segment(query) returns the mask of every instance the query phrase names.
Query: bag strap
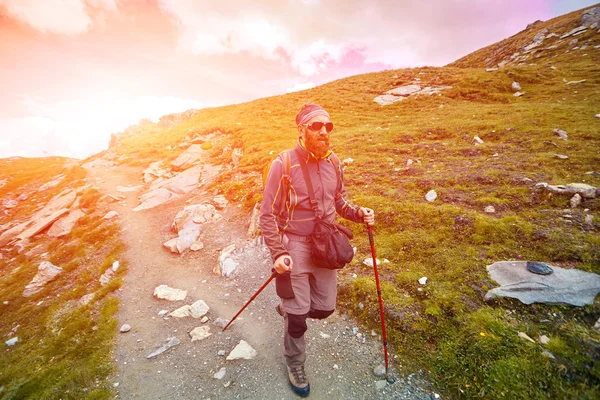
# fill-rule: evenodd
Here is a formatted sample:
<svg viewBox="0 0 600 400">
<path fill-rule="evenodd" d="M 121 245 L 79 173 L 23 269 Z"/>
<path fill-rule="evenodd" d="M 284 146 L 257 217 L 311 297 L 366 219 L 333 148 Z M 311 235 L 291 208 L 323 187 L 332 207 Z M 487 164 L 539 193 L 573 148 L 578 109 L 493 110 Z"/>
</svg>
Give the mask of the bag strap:
<svg viewBox="0 0 600 400">
<path fill-rule="evenodd" d="M 284 181 L 285 187 L 281 194 L 280 199 L 278 206 L 279 213 L 282 213 L 286 203 L 289 195 L 290 186 L 291 182 L 290 177 L 291 163 L 289 151 L 284 151 L 282 154 L 284 170 L 283 174 L 284 176 Z"/>
<path fill-rule="evenodd" d="M 297 149 L 294 150 L 298 153 L 297 154 L 300 162 L 300 166 L 307 186 L 311 207 L 315 213 L 316 218 L 321 219 L 319 214 L 318 203 L 315 199 L 314 191 L 306 163 L 301 155 Z"/>
</svg>

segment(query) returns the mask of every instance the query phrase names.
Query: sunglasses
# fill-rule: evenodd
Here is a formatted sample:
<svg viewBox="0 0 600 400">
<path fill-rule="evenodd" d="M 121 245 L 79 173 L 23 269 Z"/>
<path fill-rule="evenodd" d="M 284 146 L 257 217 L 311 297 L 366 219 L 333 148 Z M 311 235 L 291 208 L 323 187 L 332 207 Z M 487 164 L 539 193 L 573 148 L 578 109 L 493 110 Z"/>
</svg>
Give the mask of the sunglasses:
<svg viewBox="0 0 600 400">
<path fill-rule="evenodd" d="M 325 126 L 325 128 L 328 133 L 332 131 L 334 127 L 333 123 L 331 122 L 314 122 L 310 124 L 303 124 L 303 126 L 307 126 L 310 130 L 315 131 L 321 131 L 322 127 Z"/>
</svg>

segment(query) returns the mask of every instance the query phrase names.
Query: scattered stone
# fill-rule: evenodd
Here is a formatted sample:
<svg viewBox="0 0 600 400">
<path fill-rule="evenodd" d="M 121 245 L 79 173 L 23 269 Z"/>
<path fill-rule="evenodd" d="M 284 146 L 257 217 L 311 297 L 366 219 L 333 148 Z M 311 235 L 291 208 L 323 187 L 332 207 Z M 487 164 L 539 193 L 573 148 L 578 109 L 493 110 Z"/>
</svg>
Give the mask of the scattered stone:
<svg viewBox="0 0 600 400">
<path fill-rule="evenodd" d="M 499 69 L 497 68 L 486 68 L 486 72 L 491 72 L 496 71 Z"/>
<path fill-rule="evenodd" d="M 192 245 L 198 241 L 202 229 L 202 225 L 208 222 L 215 221 L 221 218 L 221 215 L 217 213 L 215 207 L 210 204 L 196 204 L 187 206 L 177 214 L 171 226 L 172 230 L 178 233 L 178 237 L 165 242 L 163 245 L 173 252 L 180 254 L 191 248 Z M 200 244 L 196 244 L 195 248 L 199 248 Z"/>
<path fill-rule="evenodd" d="M 222 210 L 226 208 L 228 204 L 228 200 L 226 199 L 224 195 L 219 195 L 215 197 L 214 197 L 212 202 L 215 206 L 217 210 Z"/>
<path fill-rule="evenodd" d="M 18 201 L 13 199 L 6 199 L 2 201 L 2 206 L 5 208 L 10 209 L 14 208 L 18 206 Z"/>
<path fill-rule="evenodd" d="M 160 299 L 172 301 L 181 301 L 185 299 L 187 295 L 187 291 L 171 288 L 166 285 L 160 285 L 154 289 L 154 296 Z"/>
<path fill-rule="evenodd" d="M 123 333 L 129 332 L 131 330 L 131 326 L 128 324 L 123 324 L 120 329 L 120 332 Z"/>
<path fill-rule="evenodd" d="M 226 351 L 224 350 L 218 350 L 217 355 L 220 356 L 224 356 L 226 355 Z"/>
<path fill-rule="evenodd" d="M 164 188 L 158 188 L 160 189 L 153 190 L 141 196 L 139 205 L 132 210 L 135 211 L 140 211 L 150 209 L 158 206 L 177 197 L 177 195 L 169 190 Z"/>
<path fill-rule="evenodd" d="M 596 322 L 594 326 L 594 330 L 595 329 L 600 331 L 600 317 Z"/>
<path fill-rule="evenodd" d="M 387 385 L 387 381 L 385 380 L 378 380 L 380 381 L 376 381 L 375 385 L 377 390 L 381 390 L 385 388 Z"/>
<path fill-rule="evenodd" d="M 544 182 L 542 182 L 535 185 L 535 191 L 545 190 L 552 193 L 559 194 L 566 194 L 570 195 L 579 194 L 586 199 L 591 199 L 595 198 L 598 190 L 597 188 L 590 185 L 585 184 L 581 183 L 572 183 L 565 185 L 550 185 Z"/>
<path fill-rule="evenodd" d="M 121 186 L 117 186 L 116 190 L 121 193 L 134 192 L 138 190 L 144 186 L 142 185 L 138 185 L 136 186 L 129 186 L 125 187 Z"/>
<path fill-rule="evenodd" d="M 566 131 L 559 129 L 554 129 L 553 131 L 555 135 L 559 136 L 561 139 L 568 140 L 568 135 Z"/>
<path fill-rule="evenodd" d="M 201 323 L 205 323 L 208 322 L 209 318 L 207 316 L 203 316 L 200 321 Z"/>
<path fill-rule="evenodd" d="M 99 280 L 100 284 L 103 286 L 107 284 L 112 280 L 114 276 L 114 271 L 111 269 L 113 268 L 108 268 L 102 275 Z"/>
<path fill-rule="evenodd" d="M 342 161 L 343 165 L 346 166 L 352 163 L 353 163 L 354 160 L 351 158 L 347 158 Z"/>
<path fill-rule="evenodd" d="M 13 337 L 15 338 L 12 338 L 6 341 L 5 342 L 7 346 L 14 346 L 18 341 L 18 337 Z"/>
<path fill-rule="evenodd" d="M 228 381 L 224 383 L 223 386 L 224 387 L 226 388 L 230 386 L 232 382 L 230 381 Z"/>
<path fill-rule="evenodd" d="M 158 316 L 161 317 L 162 317 L 168 313 L 168 310 L 162 310 L 158 312 Z"/>
<path fill-rule="evenodd" d="M 325 339 L 326 339 L 330 338 L 330 335 L 328 334 L 326 334 L 322 332 L 320 332 L 320 336 Z"/>
<path fill-rule="evenodd" d="M 162 161 L 157 161 L 152 163 L 142 172 L 144 177 L 144 182 L 149 183 L 160 177 L 164 176 L 168 171 L 162 168 Z"/>
<path fill-rule="evenodd" d="M 596 118 L 600 119 L 600 114 L 596 114 L 595 117 Z"/>
<path fill-rule="evenodd" d="M 518 97 L 524 96 L 523 95 L 527 92 L 522 91 L 522 92 L 520 91 L 518 91 L 514 93 L 513 96 Z"/>
<path fill-rule="evenodd" d="M 539 342 L 544 345 L 546 345 L 550 342 L 550 338 L 549 338 L 545 335 L 541 335 L 539 338 Z"/>
<path fill-rule="evenodd" d="M 576 208 L 580 206 L 582 202 L 582 197 L 577 192 L 570 200 L 570 204 L 571 208 Z"/>
<path fill-rule="evenodd" d="M 419 284 L 424 285 L 426 285 L 428 278 L 426 277 L 420 277 L 422 278 L 418 279 Z"/>
<path fill-rule="evenodd" d="M 76 307 L 81 307 L 86 305 L 90 303 L 90 301 L 94 298 L 95 294 L 94 293 L 90 293 L 83 296 L 77 301 Z"/>
<path fill-rule="evenodd" d="M 198 240 L 197 241 L 193 243 L 190 247 L 190 250 L 193 251 L 198 251 L 203 249 L 204 248 L 204 244 L 202 241 Z"/>
<path fill-rule="evenodd" d="M 577 84 L 586 82 L 586 79 L 582 79 L 584 80 L 570 81 L 566 82 L 567 85 Z"/>
<path fill-rule="evenodd" d="M 237 167 L 243 155 L 243 150 L 240 148 L 234 148 L 231 155 L 232 163 L 235 166 L 233 167 Z"/>
<path fill-rule="evenodd" d="M 408 159 L 406 163 L 406 167 L 407 169 L 415 162 L 411 159 Z"/>
<path fill-rule="evenodd" d="M 432 202 L 436 200 L 437 198 L 437 193 L 433 189 L 426 193 L 425 199 L 429 202 Z"/>
<path fill-rule="evenodd" d="M 64 179 L 65 175 L 63 174 L 61 174 L 50 181 L 39 187 L 38 192 L 41 192 L 56 186 Z"/>
<path fill-rule="evenodd" d="M 520 332 L 519 331 L 518 336 L 524 339 L 533 343 L 535 343 L 535 341 L 526 334 L 524 332 Z"/>
<path fill-rule="evenodd" d="M 542 352 L 542 356 L 543 355 L 553 360 L 557 358 L 554 355 L 548 351 L 544 349 Z"/>
<path fill-rule="evenodd" d="M 171 164 L 171 168 L 175 171 L 182 171 L 187 169 L 197 164 L 202 155 L 204 151 L 200 145 L 191 145 L 175 160 Z"/>
<path fill-rule="evenodd" d="M 512 85 L 512 89 L 516 91 L 521 91 L 522 89 L 519 83 L 515 81 L 513 81 L 511 87 Z"/>
<path fill-rule="evenodd" d="M 214 325 L 220 328 L 224 328 L 230 321 L 231 320 L 225 319 L 219 317 L 214 321 Z"/>
<path fill-rule="evenodd" d="M 363 264 L 367 266 L 372 268 L 373 266 L 373 261 L 372 257 L 370 258 L 366 258 L 363 262 Z M 381 261 L 378 259 L 376 259 L 377 266 L 378 265 L 380 265 Z"/>
<path fill-rule="evenodd" d="M 373 370 L 374 375 L 377 377 L 384 377 L 386 373 L 386 370 L 384 365 L 378 364 Z"/>
<path fill-rule="evenodd" d="M 218 260 L 220 262 L 214 267 L 213 271 L 216 275 L 225 277 L 226 278 L 230 278 L 238 268 L 239 264 L 233 257 L 233 253 L 236 248 L 236 244 L 231 244 L 222 250 Z"/>
<path fill-rule="evenodd" d="M 549 275 L 553 273 L 553 269 L 543 262 L 527 261 L 526 263 L 526 267 L 529 272 L 540 275 Z"/>
<path fill-rule="evenodd" d="M 593 215 L 589 214 L 587 216 L 586 214 L 584 221 L 587 226 L 591 228 L 593 228 L 593 219 L 594 219 Z"/>
<path fill-rule="evenodd" d="M 169 316 L 177 318 L 183 318 L 191 316 L 192 314 L 191 306 L 189 305 L 185 305 L 183 306 L 178 308 L 169 314 Z"/>
<path fill-rule="evenodd" d="M 197 327 L 192 330 L 189 334 L 190 334 L 191 340 L 192 342 L 205 339 L 213 334 L 208 331 L 210 331 L 210 327 L 206 325 L 198 327 Z"/>
<path fill-rule="evenodd" d="M 226 368 L 224 367 L 222 367 L 218 372 L 213 375 L 213 378 L 220 380 L 224 378 L 226 374 Z"/>
<path fill-rule="evenodd" d="M 43 261 L 38 267 L 38 272 L 33 279 L 25 288 L 22 295 L 25 297 L 28 297 L 42 290 L 43 287 L 49 282 L 55 279 L 59 274 L 63 272 L 63 269 L 54 265 L 48 261 Z"/>
<path fill-rule="evenodd" d="M 239 343 L 226 358 L 227 361 L 239 359 L 253 359 L 257 354 L 256 350 L 253 349 L 248 343 L 241 339 Z"/>
<path fill-rule="evenodd" d="M 112 210 L 113 211 L 109 211 L 106 215 L 104 215 L 103 219 L 108 220 L 118 216 L 120 214 L 116 211 Z"/>
<path fill-rule="evenodd" d="M 540 275 L 531 273 L 527 269 L 525 261 L 500 261 L 486 267 L 491 278 L 502 286 L 489 290 L 483 299 L 488 301 L 496 297 L 508 297 L 515 298 L 526 304 L 538 303 L 557 304 L 568 304 L 579 306 L 593 304 L 596 296 L 600 291 L 600 275 L 575 269 L 565 269 L 554 266 L 550 267 L 555 271 L 550 275 Z"/>
<path fill-rule="evenodd" d="M 204 316 L 209 310 L 209 306 L 202 300 L 197 300 L 199 301 L 194 302 L 190 307 L 191 316 L 194 318 L 200 318 Z"/>
<path fill-rule="evenodd" d="M 473 139 L 473 143 L 474 141 L 476 145 L 478 144 L 482 144 L 485 142 L 482 139 L 477 136 L 474 136 Z"/>
<path fill-rule="evenodd" d="M 150 359 L 155 357 L 163 353 L 167 350 L 171 348 L 180 344 L 180 340 L 175 337 L 171 337 L 166 339 L 164 343 L 156 349 L 149 355 L 148 354 L 147 359 Z"/>
<path fill-rule="evenodd" d="M 496 210 L 495 210 L 494 206 L 490 206 L 492 205 L 488 206 L 484 209 L 485 214 L 486 213 L 495 213 Z"/>
<path fill-rule="evenodd" d="M 569 32 L 561 36 L 560 35 L 560 39 L 564 39 L 565 38 L 581 32 L 583 32 L 588 29 L 586 26 L 578 26 Z"/>
</svg>

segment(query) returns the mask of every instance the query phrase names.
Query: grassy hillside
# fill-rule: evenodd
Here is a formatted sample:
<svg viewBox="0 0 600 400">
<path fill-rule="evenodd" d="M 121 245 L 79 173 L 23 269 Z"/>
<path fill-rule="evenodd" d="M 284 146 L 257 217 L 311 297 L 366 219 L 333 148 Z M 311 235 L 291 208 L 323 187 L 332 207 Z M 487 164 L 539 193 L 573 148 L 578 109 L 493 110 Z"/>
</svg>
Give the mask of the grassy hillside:
<svg viewBox="0 0 600 400">
<path fill-rule="evenodd" d="M 294 116 L 304 103 L 315 102 L 328 109 L 337 127 L 332 134 L 333 148 L 341 159 L 354 158 L 345 170 L 347 190 L 353 202 L 376 209 L 375 241 L 379 258 L 391 260 L 380 267 L 390 342 L 396 367 L 409 373 L 421 368 L 429 372 L 446 396 L 461 398 L 596 398 L 600 390 L 600 333 L 592 327 L 600 315 L 600 304 L 584 307 L 537 305 L 526 306 L 515 300 L 482 301 L 483 295 L 496 284 L 488 278 L 485 266 L 500 260 L 535 260 L 600 274 L 600 199 L 586 200 L 581 207 L 569 211 L 569 197 L 534 193 L 535 183 L 562 184 L 580 182 L 600 187 L 600 118 L 593 117 L 600 112 L 600 47 L 598 29 L 591 29 L 578 36 L 578 44 L 569 44 L 573 38 L 550 37 L 539 48 L 554 47 L 528 54 L 529 58 L 488 73 L 484 67 L 494 66 L 529 44 L 542 28 L 561 35 L 576 27 L 582 12 L 575 12 L 543 23 L 441 68 L 414 68 L 367 74 L 340 80 L 309 90 L 230 106 L 201 110 L 191 118 L 167 129 L 147 123 L 119 135 L 105 156 L 129 164 L 146 166 L 155 160 L 174 160 L 183 150 L 178 146 L 196 136 L 220 131 L 225 135 L 205 146 L 214 164 L 227 164 L 212 188 L 249 209 L 262 197 L 262 169 L 281 151 L 296 144 Z M 379 318 L 373 271 L 360 262 L 371 255 L 363 226 L 344 223 L 356 233 L 357 260 L 341 273 L 340 308 L 377 331 Z M 453 86 L 439 95 L 411 97 L 388 106 L 380 106 L 372 99 L 394 87 L 417 83 L 423 86 Z M 555 356 L 553 360 L 542 354 L 543 347 L 517 337 L 519 331 L 535 338 L 543 333 L 551 339 L 545 348 Z M 231 165 L 231 154 L 236 147 L 244 152 L 238 167 Z M 511 83 L 519 82 L 526 95 L 515 98 Z M 552 131 L 558 128 L 568 132 L 568 141 L 560 140 Z M 439 194 L 432 204 L 423 197 L 432 188 Z M 428 276 L 428 284 L 419 291 L 418 278 Z M 593 225 L 584 223 L 585 215 L 593 215 Z M 472 137 L 479 136 L 484 143 L 476 146 Z M 495 213 L 483 212 L 487 206 L 495 206 Z M 555 159 L 554 154 L 568 155 L 568 159 Z M 408 159 L 415 162 L 406 169 Z"/>
<path fill-rule="evenodd" d="M 261 172 L 275 154 L 295 144 L 294 116 L 304 102 L 317 102 L 329 110 L 336 127 L 331 139 L 339 158 L 355 159 L 346 169 L 348 191 L 355 202 L 377 210 L 376 244 L 379 257 L 392 261 L 381 268 L 390 339 L 400 367 L 410 371 L 424 367 L 449 396 L 460 397 L 515 398 L 594 398 L 600 389 L 599 332 L 591 328 L 600 315 L 599 304 L 583 308 L 541 305 L 524 306 L 517 301 L 502 300 L 487 304 L 481 299 L 488 289 L 496 286 L 488 277 L 485 266 L 500 260 L 534 260 L 600 273 L 599 199 L 587 200 L 580 209 L 569 210 L 570 221 L 560 217 L 569 205 L 569 197 L 534 195 L 535 183 L 565 184 L 579 182 L 600 186 L 598 171 L 600 163 L 600 119 L 593 117 L 600 112 L 600 49 L 598 30 L 589 30 L 576 38 L 587 47 L 573 50 L 569 39 L 550 38 L 557 47 L 539 52 L 537 58 L 488 73 L 483 67 L 496 64 L 530 42 L 537 32 L 546 27 L 560 35 L 578 25 L 580 11 L 544 23 L 442 68 L 415 68 L 368 74 L 344 79 L 306 91 L 231 106 L 201 110 L 194 117 L 168 130 L 148 126 L 122 138 L 111 151 L 126 159 L 126 163 L 145 165 L 159 158 L 172 160 L 182 151 L 175 146 L 196 134 L 204 134 L 219 130 L 226 133 L 225 139 L 213 145 L 211 152 L 214 163 L 229 163 L 233 148 L 244 150 L 239 167 L 225 169 L 214 188 L 249 208 L 262 197 Z M 342 274 L 341 307 L 376 330 L 379 322 L 373 271 L 356 261 Z M 439 95 L 413 97 L 384 107 L 373 102 L 374 97 L 394 87 L 416 83 L 426 86 L 453 86 Z M 519 339 L 518 331 L 533 337 L 544 334 L 552 339 L 546 348 L 557 358 L 553 361 L 542 354 L 542 346 Z M 358 261 L 369 257 L 368 242 L 361 226 L 348 223 L 357 235 Z M 513 96 L 512 81 L 519 82 L 526 94 L 522 97 Z M 432 188 L 438 192 L 438 200 L 429 204 L 423 197 Z M 569 141 L 560 140 L 552 131 L 557 128 L 569 132 Z M 429 283 L 419 292 L 417 279 L 427 275 Z M 593 227 L 583 223 L 586 214 L 594 215 Z M 476 146 L 472 138 L 477 135 L 485 142 Z M 483 212 L 490 204 L 497 211 L 492 214 Z M 567 160 L 556 159 L 553 154 L 569 155 Z M 577 85 L 564 83 L 586 79 Z M 408 159 L 415 163 L 406 170 Z"/>
<path fill-rule="evenodd" d="M 118 277 L 102 288 L 98 280 L 103 272 L 115 262 L 124 249 L 118 238 L 119 226 L 102 219 L 106 209 L 97 190 L 89 188 L 81 195 L 80 208 L 87 215 L 78 221 L 71 233 L 65 237 L 54 239 L 41 235 L 34 237 L 21 251 L 4 249 L 0 258 L 0 331 L 3 349 L 0 359 L 0 399 L 53 398 L 75 399 L 112 397 L 110 384 L 105 380 L 114 368 L 110 355 L 116 329 L 114 315 L 118 308 L 118 300 L 110 294 L 123 283 Z M 85 171 L 71 160 L 59 158 L 31 159 L 16 158 L 0 160 L 2 174 L 0 180 L 6 179 L 6 185 L 0 189 L 1 200 L 15 199 L 25 193 L 27 198 L 20 197 L 18 206 L 0 215 L 0 225 L 25 221 L 38 209 L 63 190 L 82 186 Z M 36 274 L 40 263 L 46 259 L 65 271 L 32 297 L 22 297 L 23 290 Z M 38 188 L 58 176 L 64 177 L 57 186 L 38 192 Z M 94 296 L 86 306 L 78 303 L 82 296 L 90 293 Z M 18 336 L 19 343 L 11 349 L 3 342 Z M 122 266 L 117 275 L 122 275 L 127 268 Z"/>
</svg>

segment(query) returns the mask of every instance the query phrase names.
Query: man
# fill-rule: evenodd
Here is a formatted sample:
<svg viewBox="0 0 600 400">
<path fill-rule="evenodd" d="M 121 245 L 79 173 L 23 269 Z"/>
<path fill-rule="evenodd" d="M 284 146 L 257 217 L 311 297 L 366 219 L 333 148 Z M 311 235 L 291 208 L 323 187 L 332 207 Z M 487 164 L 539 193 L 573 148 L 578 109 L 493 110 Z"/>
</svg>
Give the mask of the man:
<svg viewBox="0 0 600 400">
<path fill-rule="evenodd" d="M 330 150 L 329 143 L 333 124 L 327 111 L 315 104 L 306 104 L 296 117 L 298 141 L 295 149 L 280 154 L 273 162 L 266 182 L 260 217 L 260 224 L 265 242 L 270 251 L 274 268 L 279 274 L 276 280 L 278 290 L 291 282 L 294 298 L 282 298 L 276 310 L 284 317 L 285 325 L 284 340 L 285 356 L 290 384 L 295 393 L 303 397 L 309 396 L 310 386 L 304 370 L 306 318 L 323 319 L 334 313 L 336 300 L 337 271 L 316 267 L 310 257 L 310 245 L 308 239 L 313 230 L 315 222 L 315 212 L 311 206 L 309 195 L 300 164 L 300 156 L 306 163 L 322 220 L 334 222 L 336 212 L 344 218 L 357 222 L 363 222 L 370 225 L 374 223 L 374 210 L 353 205 L 346 200 L 340 159 Z"/>
</svg>

